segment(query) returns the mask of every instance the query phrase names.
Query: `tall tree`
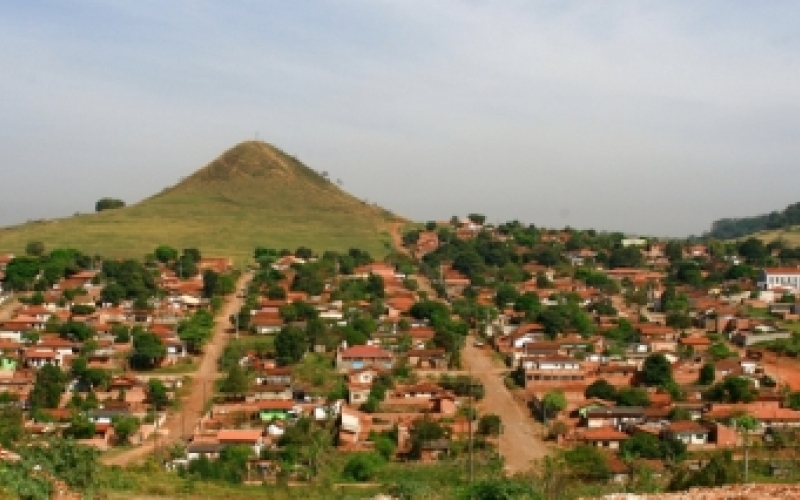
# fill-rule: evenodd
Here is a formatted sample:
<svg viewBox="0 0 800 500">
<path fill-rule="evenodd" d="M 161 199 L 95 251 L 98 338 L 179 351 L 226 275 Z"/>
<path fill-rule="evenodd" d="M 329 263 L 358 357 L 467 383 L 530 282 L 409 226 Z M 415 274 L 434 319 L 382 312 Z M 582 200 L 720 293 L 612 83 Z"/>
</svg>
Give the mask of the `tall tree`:
<svg viewBox="0 0 800 500">
<path fill-rule="evenodd" d="M 29 397 L 29 403 L 32 409 L 51 408 L 58 408 L 61 396 L 65 388 L 66 378 L 60 368 L 53 365 L 47 364 L 37 371 L 33 389 Z"/>
</svg>

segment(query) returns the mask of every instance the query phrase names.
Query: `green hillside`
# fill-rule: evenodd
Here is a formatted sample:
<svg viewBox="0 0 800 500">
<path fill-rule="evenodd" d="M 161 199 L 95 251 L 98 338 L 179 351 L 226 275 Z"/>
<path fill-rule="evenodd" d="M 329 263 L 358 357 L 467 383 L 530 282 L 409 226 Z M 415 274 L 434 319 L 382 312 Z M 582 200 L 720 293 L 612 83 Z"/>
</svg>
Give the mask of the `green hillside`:
<svg viewBox="0 0 800 500">
<path fill-rule="evenodd" d="M 21 252 L 29 241 L 42 241 L 47 248 L 70 247 L 109 257 L 142 256 L 162 243 L 181 248 L 198 247 L 207 255 L 231 256 L 243 261 L 257 245 L 294 249 L 302 245 L 318 250 L 328 249 L 343 250 L 356 246 L 381 256 L 390 246 L 389 226 L 397 218 L 385 210 L 360 201 L 292 157 L 265 143 L 251 141 L 239 144 L 175 186 L 130 207 L 91 214 L 37 222 L 0 229 L 0 251 Z"/>
</svg>

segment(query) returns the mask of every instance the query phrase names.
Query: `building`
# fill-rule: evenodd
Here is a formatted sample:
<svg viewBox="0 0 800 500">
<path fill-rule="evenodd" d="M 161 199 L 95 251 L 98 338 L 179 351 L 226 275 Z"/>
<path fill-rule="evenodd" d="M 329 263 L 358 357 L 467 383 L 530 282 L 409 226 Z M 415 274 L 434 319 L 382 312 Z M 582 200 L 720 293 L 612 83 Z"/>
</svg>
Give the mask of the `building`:
<svg viewBox="0 0 800 500">
<path fill-rule="evenodd" d="M 759 275 L 758 282 L 758 287 L 763 290 L 770 290 L 778 288 L 795 290 L 795 292 L 800 291 L 800 268 L 763 268 Z"/>
</svg>

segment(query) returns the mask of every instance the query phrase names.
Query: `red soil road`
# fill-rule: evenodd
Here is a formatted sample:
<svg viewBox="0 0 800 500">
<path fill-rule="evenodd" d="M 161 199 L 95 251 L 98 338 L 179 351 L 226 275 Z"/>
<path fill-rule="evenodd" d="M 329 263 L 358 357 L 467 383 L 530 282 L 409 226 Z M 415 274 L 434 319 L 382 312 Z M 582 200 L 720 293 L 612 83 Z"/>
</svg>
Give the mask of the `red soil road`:
<svg viewBox="0 0 800 500">
<path fill-rule="evenodd" d="M 462 352 L 462 362 L 472 375 L 480 380 L 485 388 L 485 398 L 478 403 L 479 413 L 495 413 L 502 419 L 502 431 L 499 442 L 499 451 L 505 461 L 505 471 L 509 474 L 524 472 L 531 469 L 533 461 L 540 460 L 548 454 L 549 450 L 540 437 L 542 428 L 536 424 L 522 402 L 516 400 L 506 386 L 499 371 L 494 365 L 491 351 L 474 347 L 474 337 L 467 337 L 467 343 Z"/>
<path fill-rule="evenodd" d="M 241 276 L 236 285 L 236 292 L 229 299 L 217 315 L 213 337 L 205 347 L 198 370 L 184 375 L 192 377 L 192 386 L 187 396 L 183 398 L 180 412 L 168 415 L 167 421 L 159 430 L 158 441 L 149 440 L 143 445 L 117 455 L 107 457 L 102 461 L 107 465 L 115 465 L 124 466 L 145 458 L 155 450 L 156 444 L 162 449 L 179 441 L 183 436 L 191 433 L 202 415 L 206 402 L 213 394 L 214 380 L 218 377 L 217 362 L 231 335 L 229 331 L 230 326 L 229 317 L 239 311 L 245 300 L 239 296 L 239 290 L 246 288 L 254 275 L 251 270 Z"/>
</svg>

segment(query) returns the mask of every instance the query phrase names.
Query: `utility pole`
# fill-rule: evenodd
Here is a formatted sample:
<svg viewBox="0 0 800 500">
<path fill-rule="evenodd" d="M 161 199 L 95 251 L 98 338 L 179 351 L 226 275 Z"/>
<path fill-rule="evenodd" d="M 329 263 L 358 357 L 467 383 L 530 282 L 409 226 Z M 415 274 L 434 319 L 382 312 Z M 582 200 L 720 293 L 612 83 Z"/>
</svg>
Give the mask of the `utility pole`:
<svg viewBox="0 0 800 500">
<path fill-rule="evenodd" d="M 468 423 L 469 443 L 468 478 L 470 489 L 470 498 L 472 498 L 472 489 L 474 478 L 474 455 L 473 432 L 473 413 L 474 409 L 473 398 L 473 385 L 472 370 L 470 365 L 469 376 L 469 391 L 468 395 L 469 399 Z"/>
</svg>

